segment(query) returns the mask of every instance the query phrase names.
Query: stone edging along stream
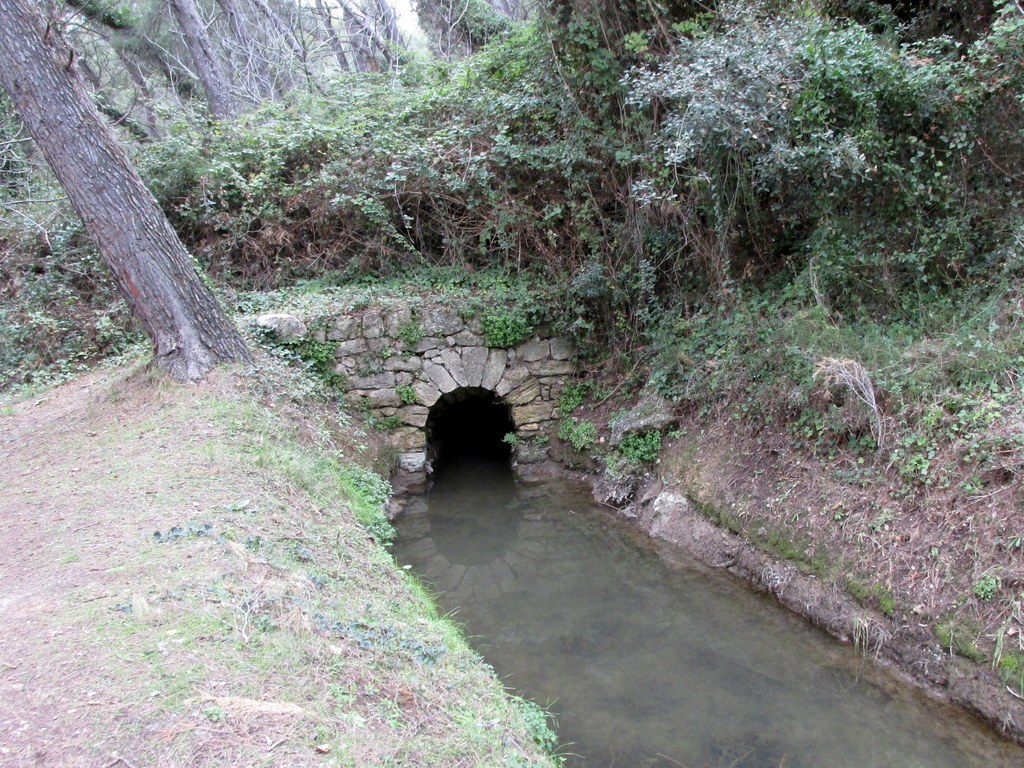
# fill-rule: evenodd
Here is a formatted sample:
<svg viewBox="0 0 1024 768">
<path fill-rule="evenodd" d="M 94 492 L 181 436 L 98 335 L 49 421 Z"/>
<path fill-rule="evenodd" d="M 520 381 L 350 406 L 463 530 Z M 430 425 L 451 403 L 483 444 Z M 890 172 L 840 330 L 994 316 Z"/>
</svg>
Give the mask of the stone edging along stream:
<svg viewBox="0 0 1024 768">
<path fill-rule="evenodd" d="M 805 573 L 791 563 L 777 560 L 749 541 L 713 522 L 688 493 L 684 485 L 652 479 L 638 490 L 635 501 L 618 511 L 650 536 L 676 546 L 707 566 L 724 569 L 775 598 L 779 603 L 842 642 L 854 644 L 901 680 L 938 700 L 956 705 L 985 722 L 1003 737 L 1024 746 L 1024 701 L 1009 699 L 1003 684 L 991 669 L 976 665 L 964 666 L 942 649 L 926 625 L 895 624 L 889 618 L 858 603 L 839 585 Z M 597 476 L 570 471 L 550 459 L 542 464 L 517 468 L 517 474 L 526 481 L 539 479 L 546 475 L 569 475 L 594 487 Z"/>
</svg>

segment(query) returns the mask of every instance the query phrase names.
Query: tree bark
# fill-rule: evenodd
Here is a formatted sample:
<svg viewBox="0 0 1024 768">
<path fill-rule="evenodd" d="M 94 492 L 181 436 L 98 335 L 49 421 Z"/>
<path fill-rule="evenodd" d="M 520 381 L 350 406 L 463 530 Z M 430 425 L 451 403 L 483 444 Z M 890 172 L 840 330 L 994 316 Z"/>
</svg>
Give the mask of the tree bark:
<svg viewBox="0 0 1024 768">
<path fill-rule="evenodd" d="M 225 73 L 219 56 L 211 41 L 204 22 L 194 0 L 169 0 L 169 4 L 176 20 L 196 69 L 196 73 L 202 84 L 210 114 L 214 119 L 225 120 L 234 117 L 238 110 L 230 90 L 230 83 Z"/>
<path fill-rule="evenodd" d="M 197 267 L 112 133 L 95 108 L 80 77 L 73 52 L 39 12 L 33 0 L 0 0 L 0 82 L 9 94 L 24 123 L 53 170 L 112 273 L 120 291 L 153 341 L 156 361 L 178 380 L 199 380 L 218 362 L 250 360 L 249 352 L 242 338 L 198 273 Z"/>
<path fill-rule="evenodd" d="M 316 4 L 316 10 L 324 29 L 324 35 L 332 52 L 333 52 L 340 67 L 343 71 L 350 71 L 350 66 L 338 34 L 334 26 L 333 18 L 331 13 L 327 8 L 322 0 L 315 0 Z"/>
</svg>

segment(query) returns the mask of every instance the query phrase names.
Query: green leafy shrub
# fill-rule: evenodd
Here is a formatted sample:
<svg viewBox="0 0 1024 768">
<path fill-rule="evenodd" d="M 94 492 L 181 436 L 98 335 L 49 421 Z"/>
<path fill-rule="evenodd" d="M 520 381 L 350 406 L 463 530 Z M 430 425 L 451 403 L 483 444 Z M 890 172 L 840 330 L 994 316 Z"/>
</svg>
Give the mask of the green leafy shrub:
<svg viewBox="0 0 1024 768">
<path fill-rule="evenodd" d="M 519 699 L 520 707 L 529 732 L 537 745 L 547 754 L 554 755 L 558 746 L 558 737 L 550 722 L 548 713 L 534 702 L 526 699 Z"/>
<path fill-rule="evenodd" d="M 513 310 L 503 309 L 494 309 L 484 315 L 481 321 L 488 347 L 506 348 L 514 346 L 529 337 L 533 331 L 533 327 L 522 314 Z"/>
<path fill-rule="evenodd" d="M 571 444 L 578 451 L 589 450 L 595 444 L 597 435 L 597 428 L 595 424 L 589 421 L 576 419 L 570 416 L 566 416 L 560 422 L 558 435 L 560 439 Z"/>
<path fill-rule="evenodd" d="M 972 586 L 972 591 L 979 599 L 987 601 L 992 599 L 1001 585 L 1001 580 L 996 574 L 986 574 L 975 581 Z"/>
<path fill-rule="evenodd" d="M 630 465 L 640 465 L 650 463 L 657 459 L 660 453 L 662 445 L 662 433 L 656 430 L 626 436 L 616 449 Z"/>
<path fill-rule="evenodd" d="M 559 397 L 558 410 L 560 415 L 567 416 L 580 407 L 592 388 L 591 382 L 577 382 L 568 384 L 564 387 Z"/>
</svg>

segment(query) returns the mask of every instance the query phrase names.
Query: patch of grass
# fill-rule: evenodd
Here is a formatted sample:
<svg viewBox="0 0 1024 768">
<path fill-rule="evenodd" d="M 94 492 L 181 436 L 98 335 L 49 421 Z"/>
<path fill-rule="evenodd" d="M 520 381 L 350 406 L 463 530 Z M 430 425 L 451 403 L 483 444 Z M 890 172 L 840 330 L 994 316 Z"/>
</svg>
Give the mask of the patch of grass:
<svg viewBox="0 0 1024 768">
<path fill-rule="evenodd" d="M 1018 695 L 1024 695 L 1024 651 L 1016 650 L 1003 653 L 996 666 L 1000 679 Z"/>
<path fill-rule="evenodd" d="M 132 726 L 118 730 L 119 748 L 138 735 L 132 749 L 139 764 L 179 764 L 190 750 L 217 749 L 223 763 L 258 766 L 267 760 L 267 744 L 280 742 L 273 759 L 292 765 L 310 762 L 316 745 L 329 744 L 338 765 L 378 765 L 381 754 L 400 755 L 408 765 L 552 765 L 532 740 L 522 711 L 460 635 L 406 579 L 380 543 L 387 537 L 383 508 L 390 487 L 361 463 L 374 463 L 374 444 L 354 426 L 338 428 L 330 400 L 294 397 L 295 370 L 280 379 L 243 379 L 241 374 L 217 370 L 201 388 L 167 385 L 142 377 L 129 378 L 117 404 L 75 385 L 65 389 L 89 405 L 81 426 L 104 436 L 88 444 L 90 463 L 67 449 L 66 431 L 54 423 L 34 428 L 32 450 L 49 449 L 58 482 L 87 491 L 75 504 L 75 525 L 104 525 L 102 541 L 72 536 L 72 527 L 57 528 L 52 560 L 73 551 L 92 566 L 105 567 L 102 589 L 91 583 L 56 595 L 48 620 L 61 629 L 59 648 L 40 643 L 33 651 L 42 669 L 57 652 L 70 661 L 37 685 L 60 686 L 78 701 L 91 691 L 132 713 Z M 110 709 L 95 707 L 76 715 L 76 726 L 101 744 Z M 216 706 L 230 727 L 244 722 L 245 730 L 226 744 L 210 724 L 209 711 Z M 172 739 L 152 738 L 152 732 L 170 722 L 183 730 Z M 141 494 L 155 483 L 188 489 L 188 493 Z M 122 453 L 130 435 L 132 462 Z"/>
<path fill-rule="evenodd" d="M 975 663 L 984 663 L 989 657 L 977 646 L 977 639 L 980 634 L 980 629 L 972 621 L 953 615 L 946 617 L 936 624 L 934 630 L 935 634 L 943 648 Z"/>
<path fill-rule="evenodd" d="M 876 607 L 889 617 L 895 616 L 896 610 L 895 596 L 890 588 L 878 580 L 870 584 L 855 577 L 851 577 L 846 580 L 845 585 L 847 592 L 864 605 L 871 605 Z"/>
</svg>

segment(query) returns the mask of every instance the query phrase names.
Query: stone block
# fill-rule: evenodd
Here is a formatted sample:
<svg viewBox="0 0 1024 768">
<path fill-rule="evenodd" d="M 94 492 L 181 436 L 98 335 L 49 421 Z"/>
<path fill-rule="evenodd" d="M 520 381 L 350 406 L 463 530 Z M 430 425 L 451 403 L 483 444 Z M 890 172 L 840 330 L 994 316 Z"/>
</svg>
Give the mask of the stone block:
<svg viewBox="0 0 1024 768">
<path fill-rule="evenodd" d="M 455 310 L 445 307 L 430 307 L 423 312 L 422 325 L 425 332 L 434 336 L 445 336 L 459 333 L 464 327 L 464 322 Z"/>
<path fill-rule="evenodd" d="M 573 373 L 575 369 L 574 364 L 568 360 L 543 360 L 535 362 L 529 363 L 528 368 L 535 376 L 550 376 L 567 375 Z"/>
<path fill-rule="evenodd" d="M 384 369 L 390 371 L 399 371 L 416 372 L 422 369 L 422 359 L 415 356 L 408 357 L 404 356 L 393 356 L 384 361 Z"/>
<path fill-rule="evenodd" d="M 660 395 L 654 394 L 648 394 L 637 403 L 632 409 L 613 420 L 610 424 L 610 444 L 617 447 L 626 436 L 653 430 L 661 430 L 677 422 L 672 403 Z"/>
<path fill-rule="evenodd" d="M 560 338 L 554 338 L 550 340 L 550 356 L 556 360 L 565 360 L 572 359 L 575 355 L 575 349 L 573 345 L 570 341 Z"/>
<path fill-rule="evenodd" d="M 481 381 L 480 386 L 489 390 L 495 390 L 505 371 L 507 356 L 507 351 L 503 349 L 489 349 L 488 355 Z"/>
<path fill-rule="evenodd" d="M 304 337 L 309 332 L 304 322 L 294 315 L 283 313 L 268 313 L 258 317 L 256 323 L 258 327 L 272 331 L 279 340 L 289 341 Z"/>
<path fill-rule="evenodd" d="M 350 386 L 354 388 L 374 390 L 393 388 L 395 385 L 394 373 L 387 371 L 365 376 L 353 376 L 350 380 Z"/>
<path fill-rule="evenodd" d="M 439 389 L 441 393 L 447 393 L 453 391 L 458 388 L 458 384 L 445 367 L 433 362 L 428 361 L 423 363 L 423 371 L 431 382 Z"/>
<path fill-rule="evenodd" d="M 384 317 L 384 326 L 386 334 L 392 337 L 396 337 L 401 329 L 412 322 L 412 309 L 406 306 L 398 306 L 387 311 Z"/>
<path fill-rule="evenodd" d="M 410 451 L 399 454 L 398 463 L 400 469 L 406 472 L 421 472 L 425 471 L 426 465 L 426 453 L 423 451 Z"/>
<path fill-rule="evenodd" d="M 410 405 L 400 409 L 398 413 L 404 424 L 416 427 L 425 427 L 429 412 L 429 408 L 419 405 Z"/>
<path fill-rule="evenodd" d="M 514 450 L 515 461 L 521 464 L 531 464 L 538 463 L 548 458 L 548 447 L 546 444 L 538 445 L 527 441 L 516 446 Z"/>
<path fill-rule="evenodd" d="M 532 378 L 525 381 L 518 387 L 507 394 L 506 400 L 514 405 L 524 405 L 537 399 L 541 393 L 541 388 L 538 381 Z"/>
<path fill-rule="evenodd" d="M 454 348 L 442 350 L 440 357 L 441 363 L 450 375 L 459 386 L 468 386 L 468 380 L 461 355 Z"/>
<path fill-rule="evenodd" d="M 432 383 L 421 381 L 413 384 L 413 387 L 418 403 L 429 408 L 435 404 L 441 395 L 441 390 Z"/>
<path fill-rule="evenodd" d="M 362 334 L 365 338 L 370 339 L 381 338 L 384 334 L 384 321 L 382 312 L 375 310 L 366 313 L 363 317 L 362 326 Z"/>
<path fill-rule="evenodd" d="M 327 335 L 328 340 L 348 340 L 361 335 L 361 327 L 360 318 L 346 315 L 337 318 L 328 330 Z"/>
<path fill-rule="evenodd" d="M 470 347 L 485 346 L 484 338 L 467 330 L 465 330 L 451 337 L 456 345 L 466 347 Z"/>
<path fill-rule="evenodd" d="M 339 342 L 335 350 L 336 357 L 342 357 L 364 353 L 368 348 L 366 340 L 362 338 L 356 338 Z"/>
<path fill-rule="evenodd" d="M 388 388 L 373 390 L 366 396 L 370 403 L 371 407 L 378 408 L 387 407 L 396 408 L 401 405 L 401 401 L 394 389 Z"/>
<path fill-rule="evenodd" d="M 666 490 L 658 495 L 654 500 L 649 512 L 645 514 L 643 522 L 652 537 L 675 543 L 682 543 L 692 532 L 692 525 L 688 524 L 693 512 L 693 504 L 685 495 Z"/>
<path fill-rule="evenodd" d="M 387 438 L 389 443 L 394 447 L 400 451 L 408 452 L 425 450 L 426 446 L 426 440 L 424 432 L 421 429 L 413 427 L 401 427 L 388 433 Z"/>
<path fill-rule="evenodd" d="M 527 342 L 518 346 L 517 349 L 518 357 L 527 362 L 534 362 L 549 357 L 551 353 L 550 343 L 547 339 Z"/>
<path fill-rule="evenodd" d="M 531 375 L 525 366 L 517 363 L 506 368 L 497 385 L 495 390 L 499 395 L 504 396 L 517 387 Z"/>
<path fill-rule="evenodd" d="M 420 340 L 415 346 L 414 351 L 419 354 L 436 352 L 437 351 L 445 346 L 444 340 L 433 336 L 428 336 Z"/>
<path fill-rule="evenodd" d="M 521 430 L 526 430 L 527 425 L 538 423 L 551 420 L 554 415 L 554 404 L 550 402 L 540 401 L 513 407 L 513 418 L 517 427 Z"/>
<path fill-rule="evenodd" d="M 489 350 L 485 347 L 477 346 L 464 348 L 461 355 L 462 365 L 465 375 L 465 386 L 476 387 L 481 387 L 489 355 Z"/>
</svg>

